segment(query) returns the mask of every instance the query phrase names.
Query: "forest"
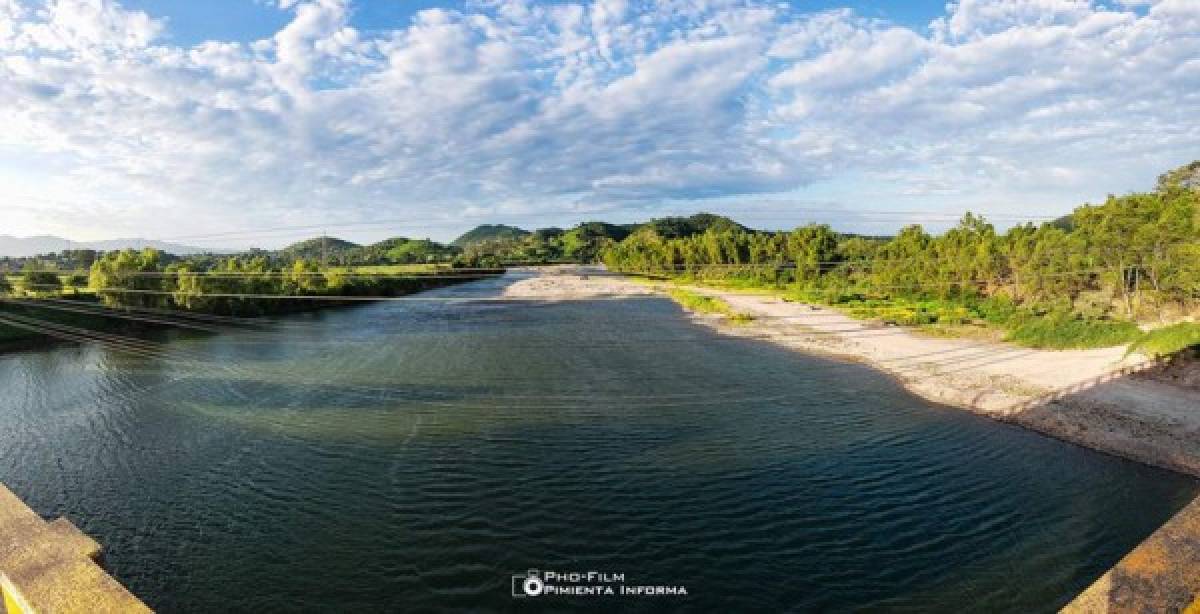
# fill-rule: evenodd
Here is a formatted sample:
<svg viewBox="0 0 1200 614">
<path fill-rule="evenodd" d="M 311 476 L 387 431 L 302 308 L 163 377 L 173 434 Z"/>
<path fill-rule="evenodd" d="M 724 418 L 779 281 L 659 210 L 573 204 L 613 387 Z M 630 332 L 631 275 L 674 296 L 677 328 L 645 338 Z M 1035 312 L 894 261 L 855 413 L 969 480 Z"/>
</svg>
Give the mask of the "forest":
<svg viewBox="0 0 1200 614">
<path fill-rule="evenodd" d="M 104 253 L 91 267 L 87 286 L 106 306 L 172 308 L 198 312 L 249 316 L 302 310 L 333 303 L 333 298 L 397 296 L 499 274 L 502 270 L 435 268 L 418 267 L 366 273 L 338 267 L 322 267 L 313 259 L 294 260 L 290 266 L 277 267 L 266 257 L 225 257 L 202 269 L 183 261 L 164 263 L 162 251 L 146 249 L 140 251 L 126 250 Z M 313 300 L 329 296 L 327 301 Z"/>
<path fill-rule="evenodd" d="M 1190 323 L 1200 311 L 1200 165 L 1200 160 L 1161 175 L 1153 191 L 1108 197 L 1103 203 L 1082 205 L 1065 217 L 1038 225 L 1024 223 L 1001 232 L 984 217 L 967 212 L 955 227 L 935 236 L 919 225 L 906 226 L 887 238 L 840 233 L 827 224 L 813 224 L 783 232 L 755 231 L 725 217 L 706 213 L 657 219 L 641 224 L 582 223 L 570 229 L 546 228 L 530 231 L 506 225 L 481 225 L 448 244 L 396 237 L 365 246 L 330 237 L 313 238 L 273 251 L 175 256 L 152 249 L 100 252 L 81 250 L 27 259 L 8 259 L 2 264 L 13 276 L 0 275 L 0 294 L 93 294 L 110 306 L 168 307 L 203 312 L 251 315 L 312 308 L 313 299 L 251 299 L 229 295 L 313 297 L 398 295 L 496 273 L 508 265 L 603 261 L 612 271 L 777 292 L 788 299 L 834 306 L 853 316 L 900 325 L 920 326 L 941 334 L 961 334 L 971 327 L 1002 331 L 1006 339 L 1036 347 L 1090 347 L 1134 342 L 1170 349 L 1200 338 L 1200 325 Z M 1159 337 L 1145 338 L 1145 329 L 1160 329 Z"/>
<path fill-rule="evenodd" d="M 1040 225 L 1022 224 L 1000 233 L 985 218 L 967 212 L 957 226 L 936 237 L 917 224 L 905 227 L 892 237 L 878 238 L 840 234 L 827 225 L 809 225 L 786 232 L 758 232 L 726 225 L 709 227 L 702 232 L 667 236 L 647 226 L 603 250 L 601 257 L 611 270 L 734 286 L 774 289 L 795 300 L 838 306 L 852 315 L 905 325 L 952 327 L 976 323 L 1007 331 L 1007 339 L 1037 347 L 1086 347 L 1119 344 L 1140 339 L 1141 329 L 1189 318 L 1200 309 L 1200 161 L 1161 175 L 1154 191 L 1109 197 L 1104 203 L 1078 207 L 1070 215 Z"/>
</svg>

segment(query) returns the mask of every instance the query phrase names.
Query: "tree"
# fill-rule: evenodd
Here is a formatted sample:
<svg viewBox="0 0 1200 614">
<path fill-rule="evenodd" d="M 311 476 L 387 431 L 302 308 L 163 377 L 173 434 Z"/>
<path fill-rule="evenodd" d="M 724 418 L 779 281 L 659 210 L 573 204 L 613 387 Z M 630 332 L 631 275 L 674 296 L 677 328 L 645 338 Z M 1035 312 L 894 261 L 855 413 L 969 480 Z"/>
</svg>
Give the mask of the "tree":
<svg viewBox="0 0 1200 614">
<path fill-rule="evenodd" d="M 169 302 L 164 293 L 174 291 L 176 279 L 159 275 L 163 258 L 162 252 L 149 248 L 138 251 L 130 249 L 107 253 L 95 261 L 90 270 L 88 284 L 106 305 L 119 306 L 164 307 Z"/>
<path fill-rule="evenodd" d="M 22 277 L 22 285 L 27 291 L 38 292 L 55 292 L 61 290 L 62 284 L 58 274 L 48 271 L 26 271 Z"/>
<path fill-rule="evenodd" d="M 1168 192 L 1179 189 L 1194 191 L 1200 191 L 1200 159 L 1167 172 L 1158 177 L 1157 187 L 1158 192 Z"/>
</svg>

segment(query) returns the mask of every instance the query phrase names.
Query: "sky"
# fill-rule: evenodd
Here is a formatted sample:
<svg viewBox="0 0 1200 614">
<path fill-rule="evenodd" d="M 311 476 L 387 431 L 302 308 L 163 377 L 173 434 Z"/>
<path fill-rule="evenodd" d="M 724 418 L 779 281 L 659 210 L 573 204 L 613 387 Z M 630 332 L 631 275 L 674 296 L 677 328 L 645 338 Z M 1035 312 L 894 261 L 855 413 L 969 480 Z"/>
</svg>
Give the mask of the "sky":
<svg viewBox="0 0 1200 614">
<path fill-rule="evenodd" d="M 54 234 L 78 240 L 139 236 L 215 246 L 279 245 L 321 230 L 365 242 L 395 235 L 449 239 L 477 223 L 508 223 L 526 227 L 565 226 L 591 219 L 625 222 L 702 210 L 723 213 L 753 227 L 781 229 L 818 221 L 848 231 L 884 234 L 910 222 L 941 228 L 967 209 L 988 214 L 1001 226 L 1065 213 L 1078 204 L 1151 187 L 1158 173 L 1200 157 L 1200 7 L 1196 0 L 759 1 L 755 0 L 436 1 L 424 0 L 0 0 L 0 235 Z"/>
</svg>

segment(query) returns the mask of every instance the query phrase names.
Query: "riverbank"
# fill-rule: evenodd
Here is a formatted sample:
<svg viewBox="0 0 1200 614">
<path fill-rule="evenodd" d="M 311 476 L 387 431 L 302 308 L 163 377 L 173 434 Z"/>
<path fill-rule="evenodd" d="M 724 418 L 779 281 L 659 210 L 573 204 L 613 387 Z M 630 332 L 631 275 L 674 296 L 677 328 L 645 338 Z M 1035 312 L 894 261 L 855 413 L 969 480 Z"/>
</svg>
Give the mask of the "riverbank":
<svg viewBox="0 0 1200 614">
<path fill-rule="evenodd" d="M 692 314 L 695 320 L 725 334 L 765 340 L 799 350 L 820 353 L 863 362 L 892 375 L 910 391 L 932 401 L 967 409 L 992 418 L 1020 425 L 1063 440 L 1157 466 L 1200 476 L 1200 386 L 1196 386 L 1198 365 L 1176 365 L 1165 370 L 1138 353 L 1127 355 L 1123 347 L 1055 351 L 1028 349 L 998 342 L 930 337 L 904 328 L 880 325 L 853 319 L 828 308 L 787 301 L 772 295 L 738 293 L 703 287 L 688 287 L 691 291 L 723 300 L 737 312 L 751 315 L 754 320 L 729 327 L 722 316 Z M 564 300 L 644 296 L 664 291 L 666 285 L 645 285 L 589 268 L 555 267 L 506 287 L 505 296 L 542 300 Z"/>
<path fill-rule="evenodd" d="M 0 353 L 42 347 L 49 343 L 77 342 L 97 333 L 144 333 L 178 328 L 214 332 L 230 322 L 248 322 L 249 318 L 307 312 L 336 307 L 362 305 L 376 298 L 398 297 L 501 275 L 504 270 L 496 270 L 434 272 L 403 277 L 371 276 L 359 278 L 349 271 L 334 272 L 353 281 L 340 287 L 342 294 L 298 294 L 273 293 L 251 287 L 245 292 L 233 292 L 234 288 L 214 288 L 211 294 L 185 297 L 163 291 L 130 289 L 128 295 L 114 289 L 110 294 L 123 302 L 127 299 L 129 304 L 104 305 L 94 293 L 21 297 L 0 297 Z M 256 284 L 259 279 L 235 279 L 232 284 Z M 267 281 L 277 281 L 275 277 L 265 273 Z M 227 279 L 218 278 L 217 283 L 230 283 Z"/>
</svg>

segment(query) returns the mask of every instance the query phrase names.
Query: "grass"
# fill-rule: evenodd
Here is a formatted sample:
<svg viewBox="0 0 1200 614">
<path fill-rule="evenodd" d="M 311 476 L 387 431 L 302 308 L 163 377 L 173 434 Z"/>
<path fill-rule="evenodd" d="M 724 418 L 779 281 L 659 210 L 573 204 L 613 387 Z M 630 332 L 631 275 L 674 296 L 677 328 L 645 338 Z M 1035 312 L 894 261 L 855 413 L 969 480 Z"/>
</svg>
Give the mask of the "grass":
<svg viewBox="0 0 1200 614">
<path fill-rule="evenodd" d="M 1139 337 L 1141 332 L 1134 322 L 1115 320 L 1081 319 L 1052 315 L 1025 318 L 1011 329 L 1005 340 L 1028 347 L 1044 349 L 1079 349 L 1109 347 L 1130 343 Z"/>
<path fill-rule="evenodd" d="M 754 317 L 749 314 L 736 312 L 728 303 L 720 299 L 696 293 L 680 288 L 670 288 L 667 293 L 672 299 L 686 309 L 698 313 L 711 314 L 724 316 L 733 324 L 745 324 L 753 321 Z"/>
<path fill-rule="evenodd" d="M 1036 311 L 1032 308 L 1018 305 L 1003 296 L 984 298 L 965 297 L 940 299 L 930 298 L 873 297 L 866 290 L 818 289 L 796 285 L 781 287 L 772 282 L 748 279 L 705 280 L 682 276 L 673 283 L 690 283 L 746 293 L 768 293 L 789 300 L 829 306 L 853 318 L 909 327 L 931 336 L 996 341 L 1002 340 L 1027 347 L 1043 349 L 1087 349 L 1118 346 L 1133 343 L 1131 349 L 1159 355 L 1168 354 L 1200 343 L 1200 324 L 1186 324 L 1167 327 L 1144 334 L 1134 322 L 1117 319 L 1086 318 L 1072 313 Z M 668 291 L 676 301 L 692 311 L 725 315 L 732 319 L 738 316 L 723 301 L 675 288 Z"/>
<path fill-rule="evenodd" d="M 1200 323 L 1188 322 L 1183 322 L 1152 330 L 1144 333 L 1132 342 L 1129 348 L 1129 352 L 1137 351 L 1150 356 L 1159 357 L 1172 355 L 1189 348 L 1200 348 Z"/>
</svg>

